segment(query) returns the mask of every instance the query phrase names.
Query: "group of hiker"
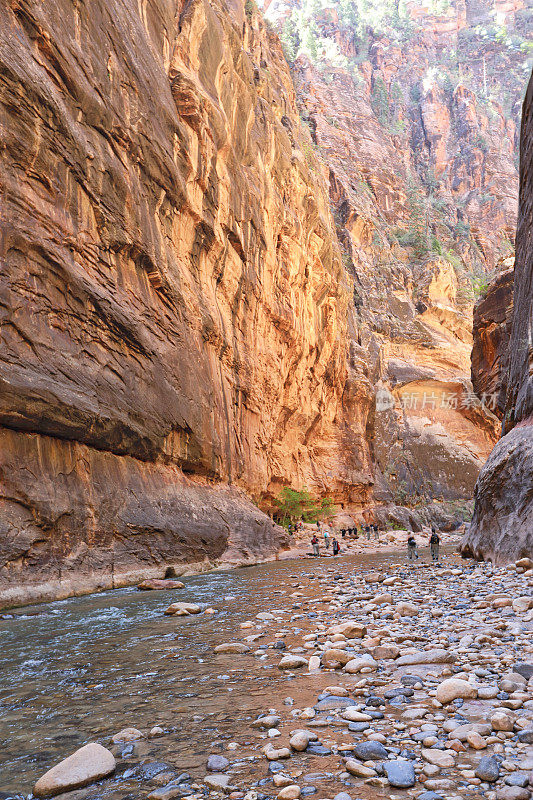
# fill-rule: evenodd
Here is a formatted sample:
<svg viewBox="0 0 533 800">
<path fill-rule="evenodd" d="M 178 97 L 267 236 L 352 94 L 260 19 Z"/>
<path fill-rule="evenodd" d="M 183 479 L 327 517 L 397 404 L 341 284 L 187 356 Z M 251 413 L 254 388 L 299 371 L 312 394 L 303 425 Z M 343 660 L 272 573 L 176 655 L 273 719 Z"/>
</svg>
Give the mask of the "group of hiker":
<svg viewBox="0 0 533 800">
<path fill-rule="evenodd" d="M 438 562 L 439 558 L 440 538 L 437 533 L 435 527 L 432 526 L 429 541 L 431 560 L 434 562 Z M 416 560 L 419 556 L 418 554 L 417 543 L 412 533 L 408 538 L 407 542 L 408 560 Z"/>
<path fill-rule="evenodd" d="M 317 533 L 314 534 L 311 540 L 311 544 L 313 549 L 313 555 L 320 556 L 320 537 L 323 538 L 325 549 L 329 551 L 331 541 L 333 555 L 337 555 L 340 551 L 340 545 L 338 539 L 334 536 L 332 538 L 326 526 L 321 532 L 320 522 L 317 522 Z M 373 532 L 375 540 L 379 540 L 379 530 L 377 525 L 373 524 L 362 524 L 360 532 L 361 536 L 365 535 L 369 541 Z M 357 526 L 350 528 L 344 528 L 340 530 L 341 536 L 344 539 L 347 535 L 355 538 L 359 538 L 359 534 Z"/>
<path fill-rule="evenodd" d="M 320 523 L 317 521 L 317 532 L 312 536 L 311 543 L 314 556 L 320 556 L 320 537 L 322 537 L 326 551 L 329 551 L 331 539 L 332 552 L 335 557 L 340 551 L 340 547 L 339 542 L 335 535 L 332 538 L 326 526 L 321 532 Z M 429 541 L 431 558 L 432 562 L 439 562 L 439 557 L 440 539 L 434 526 L 432 526 Z M 419 558 L 416 540 L 411 533 L 407 540 L 407 553 L 409 561 L 413 561 Z M 379 539 L 379 530 L 377 525 L 373 524 L 365 524 L 361 526 L 361 535 L 365 534 L 369 541 L 373 532 L 375 539 Z M 350 528 L 341 529 L 341 535 L 344 539 L 346 535 L 359 537 L 357 526 Z"/>
<path fill-rule="evenodd" d="M 325 547 L 329 552 L 330 542 L 331 538 L 332 551 L 334 556 L 340 552 L 340 546 L 336 537 L 331 537 L 327 528 L 324 528 L 322 532 Z M 319 543 L 319 539 L 316 532 L 311 539 L 311 543 L 313 550 L 313 555 L 318 556 L 320 555 Z M 317 522 L 317 532 L 320 536 L 320 523 Z"/>
</svg>

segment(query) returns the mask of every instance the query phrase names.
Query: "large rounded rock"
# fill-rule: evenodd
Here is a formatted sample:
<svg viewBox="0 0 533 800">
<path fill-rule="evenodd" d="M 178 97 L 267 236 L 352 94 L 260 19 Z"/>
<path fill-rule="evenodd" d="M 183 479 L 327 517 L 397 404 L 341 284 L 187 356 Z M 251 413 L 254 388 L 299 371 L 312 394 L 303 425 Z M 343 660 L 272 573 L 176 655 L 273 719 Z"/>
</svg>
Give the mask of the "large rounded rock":
<svg viewBox="0 0 533 800">
<path fill-rule="evenodd" d="M 476 777 L 485 782 L 494 782 L 498 780 L 500 773 L 500 765 L 498 760 L 493 756 L 486 756 L 481 759 L 476 768 L 475 773 Z"/>
<path fill-rule="evenodd" d="M 472 699 L 478 696 L 476 687 L 466 681 L 455 678 L 449 678 L 441 683 L 437 688 L 436 697 L 439 702 L 446 705 L 456 699 Z"/>
<path fill-rule="evenodd" d="M 496 731 L 510 732 L 513 731 L 514 725 L 514 721 L 513 717 L 509 714 L 503 711 L 495 711 L 490 718 L 490 722 L 493 729 Z"/>
<path fill-rule="evenodd" d="M 182 588 L 184 588 L 184 583 L 178 580 L 168 579 L 147 579 L 138 584 L 137 588 L 144 591 L 151 590 L 172 590 Z"/>
<path fill-rule="evenodd" d="M 321 661 L 323 667 L 336 669 L 348 663 L 353 657 L 353 653 L 348 653 L 344 650 L 337 648 L 330 648 L 323 653 Z"/>
<path fill-rule="evenodd" d="M 430 748 L 426 748 L 421 751 L 422 758 L 429 763 L 440 768 L 445 769 L 453 767 L 455 764 L 455 758 L 451 751 L 447 751 Z"/>
<path fill-rule="evenodd" d="M 214 648 L 214 652 L 218 654 L 241 654 L 246 653 L 250 651 L 249 647 L 243 643 L 237 642 L 232 642 L 228 643 L 223 643 L 218 645 Z"/>
<path fill-rule="evenodd" d="M 132 727 L 128 727 L 123 729 L 117 733 L 113 735 L 112 739 L 113 743 L 123 743 L 135 741 L 144 737 L 141 731 Z"/>
<path fill-rule="evenodd" d="M 355 706 L 346 708 L 342 713 L 342 717 L 346 720 L 353 722 L 368 722 L 372 720 L 372 718 L 370 715 L 360 711 Z"/>
<path fill-rule="evenodd" d="M 395 606 L 395 611 L 402 616 L 407 616 L 412 617 L 416 616 L 420 613 L 421 607 L 414 604 L 406 601 L 401 601 Z"/>
<path fill-rule="evenodd" d="M 363 638 L 366 634 L 367 631 L 366 626 L 361 623 L 354 620 L 348 620 L 348 621 L 341 623 L 330 628 L 327 635 L 343 634 L 348 639 L 359 638 Z"/>
<path fill-rule="evenodd" d="M 37 798 L 47 798 L 85 786 L 109 775 L 115 770 L 116 762 L 111 752 L 99 744 L 91 743 L 81 748 L 52 768 L 41 777 L 34 786 L 33 793 Z"/>
<path fill-rule="evenodd" d="M 356 777 L 363 778 L 368 778 L 376 775 L 375 770 L 369 767 L 367 767 L 359 761 L 352 759 L 348 759 L 345 764 L 346 771 L 352 775 Z"/>
<path fill-rule="evenodd" d="M 281 789 L 277 796 L 278 800 L 296 800 L 300 797 L 301 791 L 300 787 L 295 784 L 291 784 Z"/>
<path fill-rule="evenodd" d="M 292 749 L 298 752 L 302 752 L 306 750 L 308 746 L 310 741 L 309 734 L 305 731 L 296 731 L 291 737 L 289 743 Z"/>
<path fill-rule="evenodd" d="M 385 762 L 383 766 L 390 785 L 396 788 L 410 788 L 415 786 L 416 778 L 414 766 L 411 761 L 402 761 L 398 760 Z"/>
<path fill-rule="evenodd" d="M 388 753 L 384 746 L 380 742 L 374 741 L 358 742 L 354 748 L 354 752 L 357 758 L 362 761 L 377 761 L 387 759 Z"/>
<path fill-rule="evenodd" d="M 405 666 L 431 664 L 452 663 L 456 661 L 456 656 L 452 653 L 443 649 L 431 649 L 406 654 L 399 657 L 396 662 L 397 666 Z"/>
<path fill-rule="evenodd" d="M 296 655 L 288 654 L 282 658 L 277 668 L 284 670 L 297 669 L 308 666 L 308 661 L 304 657 Z"/>
<path fill-rule="evenodd" d="M 345 664 L 344 671 L 350 674 L 356 674 L 360 672 L 364 669 L 375 671 L 378 665 L 376 661 L 369 655 L 363 655 L 363 656 L 350 660 Z"/>
<path fill-rule="evenodd" d="M 229 760 L 223 756 L 219 754 L 212 754 L 208 757 L 207 764 L 207 769 L 211 772 L 223 772 L 229 765 Z"/>
</svg>

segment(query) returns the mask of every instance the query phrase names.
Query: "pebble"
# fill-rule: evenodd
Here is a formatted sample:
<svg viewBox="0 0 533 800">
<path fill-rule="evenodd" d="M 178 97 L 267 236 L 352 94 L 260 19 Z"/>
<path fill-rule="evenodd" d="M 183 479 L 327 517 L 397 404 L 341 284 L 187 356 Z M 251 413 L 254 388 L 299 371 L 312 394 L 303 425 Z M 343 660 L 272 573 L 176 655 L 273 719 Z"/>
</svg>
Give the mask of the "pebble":
<svg viewBox="0 0 533 800">
<path fill-rule="evenodd" d="M 214 772 L 222 772 L 228 767 L 230 763 L 228 759 L 221 755 L 213 754 L 208 757 L 207 764 L 207 770 Z"/>
</svg>

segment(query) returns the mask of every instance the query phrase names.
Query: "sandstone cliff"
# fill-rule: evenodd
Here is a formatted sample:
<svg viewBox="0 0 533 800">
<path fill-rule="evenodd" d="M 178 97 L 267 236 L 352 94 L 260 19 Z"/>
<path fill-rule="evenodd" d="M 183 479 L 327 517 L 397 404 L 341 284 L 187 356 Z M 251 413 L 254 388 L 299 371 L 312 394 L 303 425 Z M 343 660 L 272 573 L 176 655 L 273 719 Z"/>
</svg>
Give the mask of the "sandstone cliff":
<svg viewBox="0 0 533 800">
<path fill-rule="evenodd" d="M 508 246 L 514 223 L 514 94 L 503 111 L 480 108 L 474 91 L 460 81 L 452 89 L 422 80 L 436 51 L 442 52 L 453 33 L 440 23 L 424 26 L 410 61 L 398 68 L 410 46 L 399 48 L 382 32 L 367 31 L 363 53 L 330 8 L 320 15 L 321 35 L 357 60 L 357 82 L 345 64 L 325 69 L 305 53 L 288 68 L 279 39 L 250 0 L 95 1 L 86 5 L 64 0 L 55 4 L 13 0 L 0 8 L 0 184 L 2 192 L 0 302 L 0 595 L 3 603 L 121 584 L 171 565 L 253 560 L 275 554 L 284 535 L 264 513 L 283 484 L 331 496 L 346 508 L 415 526 L 436 517 L 450 524 L 458 521 L 498 430 L 498 419 L 474 397 L 469 379 L 472 298 L 466 272 L 490 267 Z M 419 88 L 396 96 L 398 83 Z M 518 10 L 512 12 L 514 27 L 523 26 Z"/>
<path fill-rule="evenodd" d="M 371 392 L 367 433 L 374 465 L 374 497 L 385 502 L 418 507 L 435 497 L 456 501 L 470 496 L 481 467 L 498 436 L 497 403 L 491 392 L 481 404 L 470 382 L 472 311 L 476 295 L 512 248 L 516 215 L 516 134 L 532 16 L 520 4 L 445 3 L 431 11 L 426 3 L 407 3 L 401 16 L 393 3 L 370 2 L 313 3 L 306 0 L 273 0 L 265 3 L 266 12 L 281 35 L 291 67 L 302 117 L 309 127 L 318 155 L 329 173 L 330 197 L 346 269 L 353 279 L 356 314 L 351 346 L 361 375 L 370 378 Z"/>
<path fill-rule="evenodd" d="M 476 486 L 474 518 L 462 545 L 462 553 L 481 559 L 489 559 L 499 564 L 533 553 L 533 369 L 532 342 L 533 306 L 533 80 L 532 76 L 524 104 L 521 138 L 520 191 L 519 214 L 516 241 L 516 258 L 512 318 L 505 356 L 506 367 L 502 382 L 505 393 L 503 436 L 495 447 L 481 473 Z"/>
<path fill-rule="evenodd" d="M 353 462 L 364 466 L 363 433 L 344 419 L 359 391 L 351 386 L 345 356 L 348 294 L 321 172 L 301 131 L 290 77 L 277 37 L 267 31 L 258 14 L 245 15 L 242 2 L 111 2 L 43 4 L 29 1 L 2 5 L 0 31 L 0 94 L 2 121 L 2 349 L 0 369 L 2 584 L 6 592 L 25 583 L 93 581 L 106 586 L 127 574 L 162 563 L 231 557 L 245 559 L 276 552 L 281 533 L 235 486 L 256 497 L 273 482 L 318 484 L 327 492 L 349 482 Z"/>
<path fill-rule="evenodd" d="M 478 397 L 487 403 L 490 402 L 495 414 L 502 419 L 505 412 L 506 392 L 506 368 L 512 319 L 513 303 L 514 268 L 510 268 L 501 273 L 490 286 L 487 292 L 474 307 L 473 324 L 474 338 L 471 361 L 471 375 L 473 387 Z"/>
</svg>

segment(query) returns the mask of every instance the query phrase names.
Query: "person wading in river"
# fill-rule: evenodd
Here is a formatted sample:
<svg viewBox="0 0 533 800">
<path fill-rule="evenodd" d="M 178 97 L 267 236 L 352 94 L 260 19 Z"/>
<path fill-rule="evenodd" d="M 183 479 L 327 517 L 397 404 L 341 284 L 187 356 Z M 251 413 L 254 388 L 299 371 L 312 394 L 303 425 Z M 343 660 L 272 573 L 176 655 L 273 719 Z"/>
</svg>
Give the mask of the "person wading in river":
<svg viewBox="0 0 533 800">
<path fill-rule="evenodd" d="M 408 538 L 407 542 L 408 560 L 413 560 L 418 559 L 418 555 L 416 542 L 412 533 Z"/>
<path fill-rule="evenodd" d="M 324 542 L 326 550 L 327 549 L 329 549 L 329 543 L 330 545 L 329 538 L 329 533 L 326 527 L 323 532 Z"/>
<path fill-rule="evenodd" d="M 431 558 L 433 562 L 438 562 L 439 558 L 439 551 L 440 539 L 434 527 L 432 527 L 429 542 L 430 546 Z"/>
<path fill-rule="evenodd" d="M 320 555 L 319 548 L 319 541 L 316 535 L 313 535 L 311 542 L 313 550 L 313 554 L 314 556 L 318 556 Z"/>
<path fill-rule="evenodd" d="M 339 552 L 340 549 L 338 540 L 335 538 L 333 538 L 332 545 L 333 555 L 336 556 Z"/>
</svg>

